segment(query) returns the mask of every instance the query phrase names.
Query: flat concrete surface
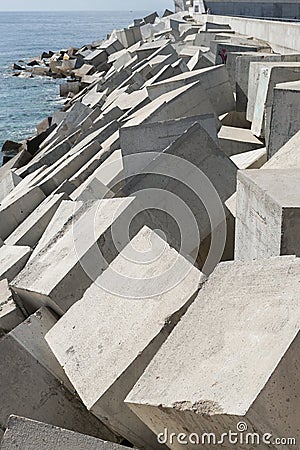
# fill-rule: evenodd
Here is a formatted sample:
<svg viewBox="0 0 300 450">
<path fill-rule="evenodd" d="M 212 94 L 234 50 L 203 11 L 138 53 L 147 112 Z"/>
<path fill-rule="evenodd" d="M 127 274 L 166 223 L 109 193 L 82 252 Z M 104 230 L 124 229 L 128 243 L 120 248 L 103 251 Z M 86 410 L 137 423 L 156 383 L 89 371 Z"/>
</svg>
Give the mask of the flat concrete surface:
<svg viewBox="0 0 300 450">
<path fill-rule="evenodd" d="M 299 356 L 297 349 L 299 328 L 300 296 L 299 276 L 300 260 L 294 257 L 279 257 L 277 258 L 243 263 L 235 262 L 221 263 L 205 284 L 195 301 L 157 354 L 125 401 L 154 432 L 161 433 L 166 427 L 169 433 L 206 433 L 214 432 L 218 437 L 229 430 L 235 432 L 239 421 L 246 422 L 249 431 L 268 432 L 276 436 L 299 436 L 299 422 L 293 411 L 299 410 L 299 387 L 297 371 Z M 183 448 L 176 442 L 169 448 L 178 449 Z M 232 449 L 232 445 L 225 441 L 224 449 Z M 261 442 L 259 449 L 271 448 Z M 184 448 L 193 449 L 195 445 L 188 444 Z M 251 450 L 258 447 L 254 445 L 248 445 Z"/>
<path fill-rule="evenodd" d="M 4 436 L 0 445 L 0 450 L 88 450 L 124 450 L 127 448 L 110 442 L 97 439 L 87 435 L 82 434 L 25 418 L 17 416 L 10 416 Z"/>
<path fill-rule="evenodd" d="M 0 280 L 8 279 L 9 282 L 13 280 L 24 267 L 29 258 L 32 251 L 30 247 L 26 246 L 17 246 L 5 245 L 0 248 Z"/>
<path fill-rule="evenodd" d="M 26 319 L 14 301 L 11 290 L 10 290 L 7 279 L 0 280 L 0 330 L 7 332 L 11 331 L 13 329 L 18 325 Z"/>
</svg>

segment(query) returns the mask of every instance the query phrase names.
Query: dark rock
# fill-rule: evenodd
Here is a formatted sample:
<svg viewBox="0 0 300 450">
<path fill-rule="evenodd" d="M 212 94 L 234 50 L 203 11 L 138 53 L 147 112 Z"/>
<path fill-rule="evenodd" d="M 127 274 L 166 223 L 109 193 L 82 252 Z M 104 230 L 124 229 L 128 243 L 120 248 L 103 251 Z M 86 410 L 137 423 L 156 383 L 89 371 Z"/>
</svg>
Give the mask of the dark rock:
<svg viewBox="0 0 300 450">
<path fill-rule="evenodd" d="M 41 63 L 42 62 L 35 59 L 33 59 L 31 60 L 27 63 L 27 66 L 33 67 L 34 66 L 39 66 Z"/>
<path fill-rule="evenodd" d="M 25 70 L 25 67 L 23 67 L 15 63 L 14 63 L 12 67 L 14 70 Z"/>
<path fill-rule="evenodd" d="M 17 154 L 22 146 L 22 143 L 15 142 L 10 140 L 6 140 L 3 145 L 2 148 L 2 152 L 4 153 Z"/>
<path fill-rule="evenodd" d="M 33 157 L 39 150 L 39 148 L 41 144 L 49 135 L 56 127 L 56 125 L 55 124 L 50 126 L 47 130 L 34 137 L 29 139 L 26 142 L 27 146 L 27 150 Z"/>
</svg>

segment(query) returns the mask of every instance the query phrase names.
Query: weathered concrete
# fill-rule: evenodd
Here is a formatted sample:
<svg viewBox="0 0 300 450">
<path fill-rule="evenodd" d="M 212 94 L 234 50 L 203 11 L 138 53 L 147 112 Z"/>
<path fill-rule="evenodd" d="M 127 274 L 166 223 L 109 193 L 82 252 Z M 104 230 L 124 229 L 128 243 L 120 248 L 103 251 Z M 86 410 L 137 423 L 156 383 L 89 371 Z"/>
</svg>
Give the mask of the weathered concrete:
<svg viewBox="0 0 300 450">
<path fill-rule="evenodd" d="M 226 155 L 230 157 L 237 154 L 246 152 L 264 147 L 263 143 L 256 137 L 252 134 L 251 130 L 241 128 L 222 126 L 222 127 L 218 134 L 220 148 L 223 150 Z"/>
<path fill-rule="evenodd" d="M 277 170 L 266 169 L 264 170 L 247 170 L 238 172 L 237 196 L 236 238 L 235 249 L 235 259 L 242 260 L 256 259 L 291 254 L 300 255 L 300 197 L 299 193 L 300 183 L 300 170 L 287 169 Z"/>
<path fill-rule="evenodd" d="M 125 401 L 140 418 L 164 441 L 164 430 L 168 430 L 168 447 L 175 450 L 185 448 L 191 450 L 198 446 L 207 450 L 222 439 L 222 447 L 227 450 L 234 448 L 228 437 L 229 430 L 239 435 L 231 435 L 231 442 L 240 436 L 237 422 L 243 422 L 248 429 L 243 433 L 243 442 L 246 442 L 246 433 L 258 433 L 261 438 L 258 446 L 255 436 L 253 445 L 249 440 L 247 446 L 250 450 L 276 448 L 262 441 L 263 434 L 268 433 L 269 443 L 273 442 L 272 436 L 298 436 L 299 422 L 294 413 L 299 407 L 299 387 L 297 369 L 299 358 L 297 350 L 299 343 L 299 277 L 300 261 L 292 256 L 245 263 L 231 262 L 220 264 L 201 290 L 197 298 L 150 364 Z M 170 445 L 170 435 L 173 431 L 175 435 Z M 206 433 L 216 434 L 209 437 Z"/>
<path fill-rule="evenodd" d="M 71 221 L 67 222 L 61 231 L 57 233 L 26 267 L 12 283 L 12 288 L 20 297 L 28 311 L 33 312 L 42 306 L 48 306 L 61 315 L 83 296 L 85 291 L 93 282 L 107 267 L 116 256 L 120 248 L 116 248 L 117 243 L 120 247 L 123 243 L 122 236 L 117 236 L 117 242 L 112 241 L 111 226 L 117 227 L 118 220 L 122 221 L 122 216 L 127 214 L 126 210 L 130 211 L 130 206 L 134 199 L 117 199 L 103 200 L 96 202 L 87 202 L 76 212 Z"/>
<path fill-rule="evenodd" d="M 8 421 L 6 430 L 2 441 L 0 445 L 0 450 L 17 450 L 23 448 L 27 450 L 113 450 L 124 450 L 127 448 L 107 441 L 103 441 L 84 434 L 82 434 L 25 418 L 17 416 L 10 416 Z"/>
<path fill-rule="evenodd" d="M 86 292 L 82 300 L 72 307 L 50 332 L 46 335 L 46 339 L 87 408 L 139 448 L 160 448 L 155 437 L 130 411 L 122 402 L 159 348 L 194 298 L 203 277 L 201 273 L 157 235 L 145 226 L 140 232 Z M 84 317 L 88 318 L 90 327 L 94 329 L 95 333 L 88 333 Z M 157 285 L 153 291 L 153 282 Z"/>
<path fill-rule="evenodd" d="M 10 168 L 7 173 L 5 177 L 0 179 L 0 202 L 2 202 L 9 193 L 19 184 L 22 179 L 12 170 Z"/>
<path fill-rule="evenodd" d="M 28 260 L 32 250 L 30 247 L 13 246 L 7 245 L 3 245 L 0 249 L 0 280 L 7 279 L 9 282 L 12 281 L 23 268 Z"/>
<path fill-rule="evenodd" d="M 237 154 L 233 156 L 230 158 L 238 168 L 238 169 L 242 170 L 247 169 L 260 169 L 267 161 L 267 153 L 266 148 L 262 148 L 260 149 L 254 150 L 243 153 Z"/>
<path fill-rule="evenodd" d="M 38 420 L 42 420 L 48 423 L 70 429 L 75 431 L 88 433 L 92 435 L 106 439 L 115 440 L 114 434 L 103 424 L 89 413 L 78 399 L 70 394 L 63 386 L 36 358 L 33 354 L 29 351 L 10 333 L 0 340 L 0 363 L 1 371 L 0 394 L 1 398 L 0 421 L 0 427 L 4 430 L 7 419 L 12 412 Z M 35 342 L 35 346 L 38 346 L 38 342 Z"/>
<path fill-rule="evenodd" d="M 5 241 L 5 245 L 16 245 L 27 246 L 34 248 L 40 239 L 60 204 L 63 200 L 67 200 L 68 196 L 64 193 L 60 194 L 51 195 L 44 200 L 19 226 Z"/>
<path fill-rule="evenodd" d="M 299 107 L 300 101 L 300 81 L 277 84 L 274 89 L 273 100 L 270 122 L 270 131 L 268 143 L 268 157 L 270 158 L 292 138 L 300 129 L 300 111 Z"/>
<path fill-rule="evenodd" d="M 0 280 L 0 335 L 2 331 L 9 332 L 22 322 L 25 318 L 23 314 L 16 304 L 13 298 L 12 293 L 9 287 L 7 279 Z"/>
<path fill-rule="evenodd" d="M 45 198 L 45 196 L 41 190 L 37 187 L 34 187 L 20 192 L 14 198 L 13 193 L 14 191 L 11 192 L 11 196 L 7 196 L 2 202 L 0 206 L 0 237 L 4 240 L 24 221 Z"/>
<path fill-rule="evenodd" d="M 147 205 L 153 209 L 152 214 L 160 225 L 171 245 L 183 254 L 188 255 L 196 260 L 201 268 L 206 261 L 208 254 L 207 240 L 210 240 L 211 231 L 223 227 L 227 216 L 227 239 L 225 232 L 224 239 L 225 250 L 224 257 L 233 257 L 233 226 L 229 212 L 221 206 L 232 194 L 235 190 L 237 169 L 235 165 L 219 148 L 200 124 L 196 123 L 171 145 L 158 155 L 154 155 L 155 159 L 136 176 L 129 180 L 123 189 L 124 195 L 135 195 L 142 205 Z M 211 208 L 215 193 L 218 192 L 218 202 L 214 204 L 214 225 L 212 225 L 207 209 Z M 173 212 L 173 202 L 171 202 L 171 193 L 181 200 Z M 215 252 L 222 258 L 224 248 L 221 247 Z M 207 265 L 204 273 L 208 274 L 214 267 Z M 155 190 L 161 194 L 163 189 L 169 196 L 155 194 Z M 180 225 L 174 224 L 172 216 L 174 214 Z M 135 159 L 143 159 L 143 155 L 135 155 Z M 175 166 L 175 175 L 171 166 Z M 208 199 L 205 193 L 211 193 Z M 165 199 L 169 197 L 169 203 Z"/>
<path fill-rule="evenodd" d="M 210 100 L 215 112 L 218 116 L 235 109 L 235 103 L 227 72 L 225 67 L 222 65 L 220 66 L 207 68 L 184 73 L 160 82 L 153 84 L 147 88 L 150 98 L 153 100 L 161 95 L 192 83 L 198 81 L 207 94 Z"/>
<path fill-rule="evenodd" d="M 200 123 L 215 142 L 217 141 L 216 118 L 215 114 L 206 114 L 208 115 L 195 116 L 173 120 L 151 123 L 144 123 L 137 125 L 131 125 L 129 122 L 122 127 L 120 131 L 120 141 L 122 153 L 124 160 L 124 169 L 126 177 L 137 174 L 149 164 L 153 158 L 151 152 L 161 152 L 177 139 L 189 128 L 195 123 Z M 132 155 L 138 153 L 144 153 L 144 158 L 137 159 L 135 164 L 132 158 L 127 158 L 128 155 Z M 147 159 L 147 152 L 150 156 Z"/>
<path fill-rule="evenodd" d="M 300 63 L 282 63 L 282 67 L 267 67 L 260 71 L 260 74 L 253 118 L 251 130 L 258 137 L 262 136 L 266 138 L 267 142 L 269 140 L 271 113 L 273 101 L 273 91 L 276 84 L 281 82 L 290 81 L 298 81 L 300 77 Z"/>
</svg>

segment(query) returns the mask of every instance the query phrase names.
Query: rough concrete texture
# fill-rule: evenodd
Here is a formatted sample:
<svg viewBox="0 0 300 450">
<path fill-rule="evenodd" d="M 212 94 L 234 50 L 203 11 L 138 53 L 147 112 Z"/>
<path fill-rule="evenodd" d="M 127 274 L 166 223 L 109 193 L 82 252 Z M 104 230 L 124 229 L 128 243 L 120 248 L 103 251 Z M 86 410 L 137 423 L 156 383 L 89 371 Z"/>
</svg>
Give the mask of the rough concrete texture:
<svg viewBox="0 0 300 450">
<path fill-rule="evenodd" d="M 32 251 L 30 247 L 26 246 L 17 246 L 3 245 L 0 249 L 0 280 L 7 279 L 10 283 L 24 267 L 29 258 Z"/>
<path fill-rule="evenodd" d="M 64 200 L 69 199 L 65 193 L 59 194 L 51 195 L 44 200 L 19 226 L 5 241 L 5 245 L 16 245 L 27 246 L 34 248 L 40 239 L 60 204 Z"/>
<path fill-rule="evenodd" d="M 1 398 L 0 421 L 0 427 L 4 430 L 7 419 L 12 412 L 37 420 L 41 420 L 48 423 L 80 432 L 84 432 L 105 439 L 114 440 L 114 434 L 104 425 L 87 411 L 78 399 L 70 394 L 63 386 L 43 365 L 38 362 L 36 358 L 19 343 L 12 334 L 8 334 L 0 340 L 0 361 L 1 373 L 0 394 Z"/>
<path fill-rule="evenodd" d="M 154 358 L 125 401 L 140 418 L 157 434 L 168 430 L 168 446 L 172 449 L 184 448 L 176 441 L 179 433 L 184 433 L 185 437 L 179 436 L 183 441 L 192 432 L 198 434 L 201 442 L 203 433 L 215 433 L 218 441 L 223 433 L 238 432 L 237 423 L 242 422 L 246 424 L 247 432 L 268 433 L 274 436 L 299 436 L 299 422 L 293 411 L 299 409 L 299 386 L 297 373 L 299 336 L 299 279 L 300 259 L 293 257 L 280 257 L 245 263 L 231 262 L 220 264 L 201 290 L 195 301 Z M 251 449 L 269 449 L 276 446 L 264 444 L 261 440 L 259 445 L 245 445 Z M 183 446 L 190 450 L 195 448 L 195 434 L 191 442 Z M 233 447 L 225 436 L 222 447 L 229 450 Z M 213 443 L 205 437 L 202 448 L 209 449 Z M 175 433 L 175 438 L 170 445 L 170 432 Z"/>
<path fill-rule="evenodd" d="M 58 363 L 46 342 L 45 337 L 46 333 L 57 323 L 58 317 L 46 307 L 42 307 L 34 314 L 29 317 L 12 330 L 10 334 L 19 344 L 21 346 L 29 353 L 46 369 L 74 395 L 75 391 L 60 365 Z"/>
<path fill-rule="evenodd" d="M 299 233 L 300 221 L 300 197 L 299 193 L 300 183 L 300 171 L 296 169 L 280 169 L 274 170 L 266 169 L 264 170 L 247 170 L 238 172 L 237 192 L 236 234 L 235 251 L 235 259 L 240 260 L 258 259 L 291 254 L 300 255 L 300 237 Z"/>
<path fill-rule="evenodd" d="M 267 161 L 267 153 L 266 148 L 261 148 L 263 149 L 254 150 L 243 153 L 237 154 L 233 156 L 230 158 L 238 168 L 238 169 L 242 170 L 247 169 L 260 169 Z"/>
<path fill-rule="evenodd" d="M 22 449 L 31 450 L 115 450 L 125 450 L 125 447 L 107 441 L 103 441 L 84 434 L 82 434 L 25 418 L 17 416 L 10 416 L 7 425 L 4 436 L 0 445 L 0 450 L 18 450 Z"/>
<path fill-rule="evenodd" d="M 8 170 L 8 172 L 5 177 L 0 179 L 0 202 L 2 202 L 5 197 L 15 188 L 22 179 L 12 170 Z"/>
<path fill-rule="evenodd" d="M 155 437 L 127 408 L 122 402 L 146 367 L 194 298 L 199 288 L 203 275 L 149 228 L 144 227 L 130 243 L 86 292 L 81 300 L 75 304 L 46 336 L 46 340 L 87 408 L 116 431 L 139 448 L 161 448 Z M 85 316 L 89 322 L 89 330 L 85 325 Z M 153 291 L 153 282 L 157 285 Z M 93 327 L 94 333 L 88 332 Z"/>
<path fill-rule="evenodd" d="M 300 97 L 300 81 L 296 81 L 294 82 L 277 84 L 274 90 L 272 108 L 270 120 L 270 131 L 268 145 L 268 157 L 270 158 L 290 140 L 300 129 L 300 113 L 299 109 Z"/>
<path fill-rule="evenodd" d="M 22 322 L 25 318 L 21 311 L 16 304 L 13 298 L 12 293 L 9 287 L 7 279 L 0 280 L 0 335 L 2 331 L 7 332 L 11 331 L 13 329 Z"/>
<path fill-rule="evenodd" d="M 141 204 L 151 205 L 153 215 L 161 226 L 170 244 L 183 254 L 196 258 L 201 268 L 207 259 L 208 254 L 205 239 L 209 237 L 213 229 L 223 226 L 227 216 L 228 221 L 227 238 L 225 233 L 224 240 L 226 244 L 226 254 L 232 254 L 233 225 L 230 220 L 230 213 L 221 206 L 232 194 L 235 190 L 237 168 L 233 162 L 223 153 L 200 124 L 196 123 L 179 138 L 154 159 L 141 173 L 128 181 L 123 190 L 126 195 L 135 195 Z M 180 231 L 178 233 L 178 226 L 172 219 L 172 206 L 171 193 L 179 199 L 177 204 L 182 203 L 179 214 L 178 207 L 175 211 L 177 215 L 175 220 L 179 221 Z M 213 206 L 215 224 L 213 226 L 207 211 Z M 165 190 L 165 195 L 157 195 L 156 190 Z M 215 203 L 213 191 L 218 193 L 218 201 Z M 136 161 L 131 164 L 139 164 L 138 155 L 135 155 Z M 173 164 L 176 168 L 175 173 L 170 168 Z M 211 195 L 207 197 L 205 193 L 208 189 Z M 220 253 L 219 258 L 223 256 L 223 251 L 219 248 Z M 208 273 L 215 267 L 207 267 Z M 207 185 L 207 177 L 211 184 Z"/>
<path fill-rule="evenodd" d="M 123 199 L 112 199 L 93 202 L 86 202 L 63 227 L 31 261 L 12 283 L 12 289 L 18 294 L 27 310 L 32 313 L 42 306 L 48 306 L 61 315 L 74 303 L 80 299 L 86 290 L 93 282 L 103 272 L 116 256 L 126 241 L 126 237 L 121 235 L 121 224 L 130 212 L 134 198 Z M 111 236 L 114 230 L 116 236 Z"/>
<path fill-rule="evenodd" d="M 153 158 L 151 152 L 161 152 L 177 139 L 188 129 L 195 123 L 199 123 L 216 142 L 217 140 L 216 118 L 215 114 L 206 114 L 208 115 L 195 116 L 174 120 L 160 122 L 140 124 L 133 126 L 129 123 L 124 125 L 120 131 L 120 142 L 124 164 L 124 171 L 127 178 L 133 174 L 137 174 L 151 162 Z M 133 155 L 138 153 L 144 153 L 143 157 L 136 161 L 136 164 L 133 163 L 133 158 L 127 158 L 128 155 Z M 150 155 L 147 159 L 147 152 Z"/>
<path fill-rule="evenodd" d="M 15 196 L 7 197 L 1 202 L 0 207 L 0 237 L 4 240 L 24 221 L 45 198 L 45 196 L 41 190 L 37 186 L 24 191 L 19 192 L 19 195 Z M 11 194 L 12 195 L 14 191 L 12 191 Z"/>
<path fill-rule="evenodd" d="M 222 126 L 218 134 L 219 143 L 220 147 L 226 155 L 230 157 L 237 154 L 247 152 L 253 150 L 259 149 L 264 147 L 263 143 L 255 136 L 252 134 L 251 130 L 240 128 L 234 127 Z"/>
</svg>

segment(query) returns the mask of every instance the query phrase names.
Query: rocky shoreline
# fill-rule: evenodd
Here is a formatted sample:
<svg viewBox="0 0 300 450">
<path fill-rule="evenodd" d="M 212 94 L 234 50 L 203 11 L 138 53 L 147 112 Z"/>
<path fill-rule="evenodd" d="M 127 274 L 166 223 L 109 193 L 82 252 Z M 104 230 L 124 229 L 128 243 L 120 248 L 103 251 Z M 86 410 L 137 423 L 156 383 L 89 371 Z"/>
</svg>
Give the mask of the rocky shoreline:
<svg viewBox="0 0 300 450">
<path fill-rule="evenodd" d="M 232 448 L 232 433 L 238 433 L 240 445 L 246 446 L 246 432 L 252 443 L 248 449 L 284 448 L 273 443 L 276 436 L 292 448 L 298 437 L 299 388 L 297 367 L 300 320 L 300 194 L 300 113 L 300 55 L 295 52 L 277 53 L 270 42 L 237 32 L 228 22 L 217 23 L 208 15 L 182 10 L 180 1 L 175 1 L 176 12 L 166 10 L 162 17 L 155 12 L 120 30 L 113 30 L 107 39 L 57 52 L 48 51 L 27 63 L 17 61 L 13 67 L 19 77 L 46 76 L 63 79 L 59 93 L 65 100 L 63 108 L 37 125 L 36 134 L 21 142 L 6 141 L 2 149 L 5 159 L 0 174 L 0 450 L 57 450 L 121 450 L 129 447 L 144 450 L 194 448 L 196 443 L 207 450 L 222 439 L 222 448 Z"/>
</svg>

